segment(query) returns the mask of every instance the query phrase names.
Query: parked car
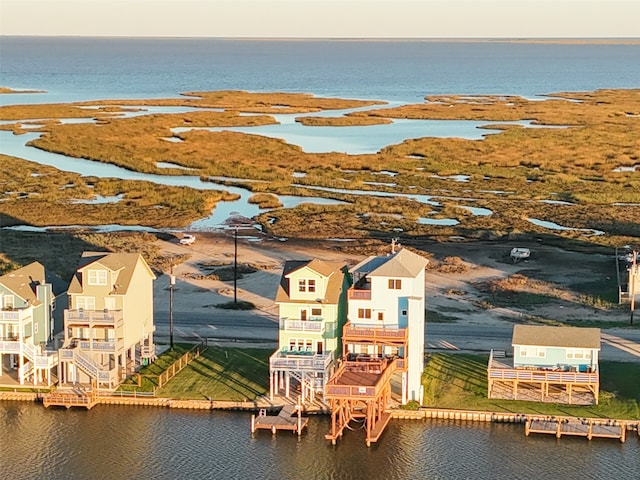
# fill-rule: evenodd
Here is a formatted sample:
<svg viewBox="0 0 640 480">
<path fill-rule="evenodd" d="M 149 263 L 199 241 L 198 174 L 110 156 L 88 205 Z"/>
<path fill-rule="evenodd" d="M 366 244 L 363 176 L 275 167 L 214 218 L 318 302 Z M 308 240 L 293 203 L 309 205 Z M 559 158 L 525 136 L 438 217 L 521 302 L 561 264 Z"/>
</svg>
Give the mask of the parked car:
<svg viewBox="0 0 640 480">
<path fill-rule="evenodd" d="M 190 245 L 194 243 L 196 239 L 197 238 L 193 235 L 189 234 L 184 234 L 180 240 L 180 244 L 185 245 Z"/>
</svg>

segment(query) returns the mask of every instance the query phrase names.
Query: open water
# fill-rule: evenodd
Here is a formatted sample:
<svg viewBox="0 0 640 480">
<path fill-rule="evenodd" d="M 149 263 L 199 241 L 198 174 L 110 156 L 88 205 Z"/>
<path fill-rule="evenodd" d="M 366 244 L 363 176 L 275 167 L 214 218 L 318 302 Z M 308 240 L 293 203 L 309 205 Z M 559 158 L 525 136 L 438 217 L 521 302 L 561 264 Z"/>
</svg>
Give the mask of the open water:
<svg viewBox="0 0 640 480">
<path fill-rule="evenodd" d="M 379 443 L 367 449 L 362 432 L 347 432 L 335 448 L 323 439 L 330 426 L 326 417 L 313 418 L 301 438 L 285 433 L 274 437 L 264 431 L 251 438 L 248 413 L 170 411 L 165 409 L 99 406 L 91 410 L 49 410 L 31 403 L 0 402 L 0 475 L 6 479 L 313 479 L 640 479 L 640 441 L 631 436 L 624 445 L 612 440 L 526 436 L 522 425 L 419 421 L 392 421 Z M 230 89 L 234 90 L 303 92 L 323 96 L 385 100 L 393 103 L 416 102 L 431 94 L 509 94 L 535 98 L 552 92 L 640 87 L 640 45 L 560 45 L 493 42 L 357 41 L 272 41 L 200 39 L 115 39 L 0 37 L 0 85 L 18 89 L 47 90 L 42 94 L 0 95 L 0 104 L 65 102 L 82 100 L 174 97 L 185 91 Z M 0 152 L 23 151 L 25 141 L 6 134 L 0 137 Z M 91 173 L 99 174 L 100 163 L 92 162 Z M 42 162 L 69 161 L 48 156 Z"/>
<path fill-rule="evenodd" d="M 185 411 L 145 407 L 97 406 L 90 410 L 46 409 L 40 405 L 16 402 L 0 403 L 0 469 L 5 480 L 22 479 L 232 479 L 264 480 L 303 479 L 393 480 L 422 479 L 605 479 L 636 480 L 640 471 L 640 441 L 631 437 L 623 444 L 616 440 L 589 440 L 569 437 L 556 440 L 554 436 L 524 436 L 524 425 L 473 423 L 441 421 L 392 421 L 378 443 L 366 448 L 363 431 L 347 431 L 334 447 L 323 438 L 330 428 L 328 417 L 312 418 L 301 437 L 283 431 L 273 437 L 269 431 L 258 431 L 253 438 L 250 432 L 250 414 L 245 412 Z"/>
</svg>

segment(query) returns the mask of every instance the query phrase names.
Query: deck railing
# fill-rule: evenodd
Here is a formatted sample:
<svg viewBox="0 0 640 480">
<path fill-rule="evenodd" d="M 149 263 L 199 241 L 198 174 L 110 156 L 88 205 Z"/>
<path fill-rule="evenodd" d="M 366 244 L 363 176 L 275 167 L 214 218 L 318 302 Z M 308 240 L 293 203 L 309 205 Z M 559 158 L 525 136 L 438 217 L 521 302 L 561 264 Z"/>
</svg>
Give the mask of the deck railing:
<svg viewBox="0 0 640 480">
<path fill-rule="evenodd" d="M 372 296 L 371 290 L 365 290 L 361 289 L 349 288 L 348 291 L 348 299 L 355 300 L 371 300 Z"/>
<path fill-rule="evenodd" d="M 65 312 L 65 325 L 74 324 L 85 324 L 89 323 L 107 325 L 114 325 L 123 321 L 123 314 L 122 310 L 93 310 L 71 309 L 67 309 Z"/>
<path fill-rule="evenodd" d="M 350 361 L 343 362 L 339 369 L 329 381 L 325 388 L 325 398 L 351 398 L 355 397 L 360 398 L 376 398 L 379 394 L 382 388 L 386 386 L 394 372 L 399 368 L 398 358 L 396 358 L 390 361 L 386 359 L 368 362 Z M 347 372 L 351 373 L 355 372 L 357 373 L 380 374 L 374 385 L 369 385 L 341 383 L 341 376 Z"/>
<path fill-rule="evenodd" d="M 489 368 L 489 378 L 493 380 L 514 381 L 520 381 L 554 383 L 568 383 L 595 384 L 599 383 L 599 373 L 568 372 L 558 371 L 513 369 L 497 368 Z"/>
<path fill-rule="evenodd" d="M 305 370 L 314 371 L 326 371 L 333 360 L 333 356 L 331 352 L 320 354 L 312 354 L 314 353 L 305 354 L 301 352 L 290 352 L 286 351 L 279 351 L 272 355 L 270 359 L 270 368 L 275 369 Z"/>
<path fill-rule="evenodd" d="M 116 348 L 116 344 L 115 340 L 78 340 L 77 343 L 82 350 L 96 350 L 108 352 L 114 352 Z"/>
<path fill-rule="evenodd" d="M 286 331 L 296 331 L 318 333 L 323 333 L 325 329 L 325 325 L 321 318 L 313 318 L 310 320 L 296 320 L 292 319 L 282 318 L 280 321 L 280 328 Z"/>
<path fill-rule="evenodd" d="M 358 326 L 348 322 L 343 329 L 343 342 L 354 340 L 379 341 L 391 340 L 396 341 L 407 341 L 407 329 L 403 328 L 384 327 L 364 326 Z"/>
<path fill-rule="evenodd" d="M 24 320 L 32 317 L 32 308 L 22 308 L 18 309 L 13 309 L 9 310 L 5 309 L 0 309 L 0 322 L 20 322 Z"/>
</svg>

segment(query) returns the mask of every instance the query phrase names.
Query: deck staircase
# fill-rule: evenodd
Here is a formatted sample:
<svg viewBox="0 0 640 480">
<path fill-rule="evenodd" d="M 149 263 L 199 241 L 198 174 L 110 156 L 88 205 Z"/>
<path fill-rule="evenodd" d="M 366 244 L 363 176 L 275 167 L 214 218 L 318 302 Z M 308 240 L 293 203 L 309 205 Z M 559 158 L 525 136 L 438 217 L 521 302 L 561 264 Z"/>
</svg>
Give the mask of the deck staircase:
<svg viewBox="0 0 640 480">
<path fill-rule="evenodd" d="M 107 370 L 92 359 L 77 346 L 70 345 L 60 349 L 60 359 L 64 361 L 71 362 L 89 376 L 91 379 L 96 381 L 98 385 L 105 384 L 112 386 L 113 380 L 111 371 Z"/>
</svg>

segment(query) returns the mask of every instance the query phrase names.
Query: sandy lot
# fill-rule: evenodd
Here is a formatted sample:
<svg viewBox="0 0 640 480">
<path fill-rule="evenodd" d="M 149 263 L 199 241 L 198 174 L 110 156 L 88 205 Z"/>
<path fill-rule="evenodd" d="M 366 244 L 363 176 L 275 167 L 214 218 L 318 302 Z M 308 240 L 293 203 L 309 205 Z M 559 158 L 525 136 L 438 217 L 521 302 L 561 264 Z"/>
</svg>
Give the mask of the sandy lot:
<svg viewBox="0 0 640 480">
<path fill-rule="evenodd" d="M 450 242 L 411 247 L 423 252 L 430 260 L 425 287 L 428 311 L 434 311 L 449 321 L 488 325 L 522 320 L 530 315 L 554 320 L 625 321 L 630 316 L 627 310 L 606 310 L 584 304 L 570 287 L 576 280 L 597 281 L 615 275 L 614 255 L 576 253 L 545 245 L 517 245 L 531 247 L 532 254 L 529 260 L 513 263 L 508 254 L 513 245 L 502 243 L 458 243 Z M 273 300 L 285 260 L 320 258 L 324 260 L 340 261 L 353 265 L 366 256 L 356 242 L 301 240 L 281 240 L 258 236 L 254 229 L 239 231 L 237 245 L 238 265 L 249 265 L 257 271 L 237 280 L 237 298 L 255 303 L 257 308 L 266 314 L 277 315 L 277 308 Z M 232 232 L 198 233 L 196 243 L 185 247 L 175 242 L 159 241 L 162 249 L 168 254 L 190 254 L 188 261 L 175 266 L 174 271 L 180 294 L 175 296 L 174 305 L 175 310 L 206 313 L 210 311 L 213 305 L 233 300 L 233 281 L 213 280 L 205 277 L 213 271 L 215 265 L 226 265 L 232 267 L 234 259 L 234 236 Z M 540 294 L 552 294 L 553 298 L 536 305 L 493 306 L 486 291 L 487 283 L 509 278 L 517 274 L 527 278 L 525 285 L 515 285 L 519 291 Z M 157 302 L 165 302 L 169 279 L 168 275 L 162 275 L 155 283 Z M 446 257 L 459 257 L 462 262 L 455 271 L 450 271 L 441 265 Z M 382 245 L 377 249 L 378 253 L 391 250 L 390 246 Z"/>
</svg>

